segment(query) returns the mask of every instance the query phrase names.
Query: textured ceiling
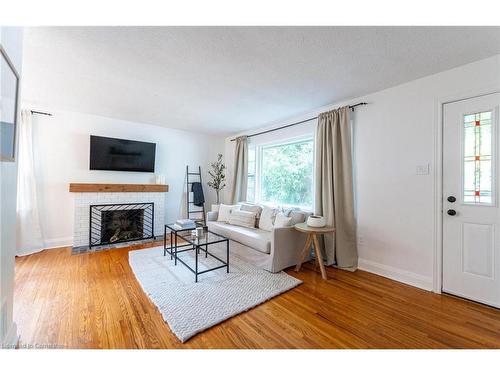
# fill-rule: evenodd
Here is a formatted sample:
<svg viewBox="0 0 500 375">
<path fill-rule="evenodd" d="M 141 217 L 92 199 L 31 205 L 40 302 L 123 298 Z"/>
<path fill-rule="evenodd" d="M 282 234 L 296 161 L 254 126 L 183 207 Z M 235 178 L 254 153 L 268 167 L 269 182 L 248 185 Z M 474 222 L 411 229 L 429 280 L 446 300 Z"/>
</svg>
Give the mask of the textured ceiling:
<svg viewBox="0 0 500 375">
<path fill-rule="evenodd" d="M 51 107 L 176 128 L 224 135 L 249 129 L 300 114 L 337 101 L 366 94 L 500 53 L 500 28 L 489 27 L 74 27 L 35 27 L 26 29 L 23 74 L 23 99 Z"/>
</svg>

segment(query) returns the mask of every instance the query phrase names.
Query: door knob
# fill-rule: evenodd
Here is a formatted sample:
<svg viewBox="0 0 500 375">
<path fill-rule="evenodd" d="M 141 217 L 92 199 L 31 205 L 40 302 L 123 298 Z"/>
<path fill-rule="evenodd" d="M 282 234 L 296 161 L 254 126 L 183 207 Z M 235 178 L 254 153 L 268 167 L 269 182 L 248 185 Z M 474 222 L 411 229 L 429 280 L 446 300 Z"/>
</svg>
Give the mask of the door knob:
<svg viewBox="0 0 500 375">
<path fill-rule="evenodd" d="M 447 201 L 451 203 L 454 203 L 456 201 L 456 197 L 452 196 L 448 196 Z"/>
<path fill-rule="evenodd" d="M 452 209 L 449 209 L 447 212 L 447 214 L 451 216 L 455 216 L 456 215 L 456 211 Z"/>
</svg>

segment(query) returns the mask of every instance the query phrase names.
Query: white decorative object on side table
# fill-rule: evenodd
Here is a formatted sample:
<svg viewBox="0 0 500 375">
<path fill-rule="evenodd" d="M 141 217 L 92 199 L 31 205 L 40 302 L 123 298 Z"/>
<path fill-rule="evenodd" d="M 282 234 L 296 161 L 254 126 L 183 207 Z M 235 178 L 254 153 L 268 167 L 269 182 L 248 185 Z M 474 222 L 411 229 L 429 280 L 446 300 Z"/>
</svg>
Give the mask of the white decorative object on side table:
<svg viewBox="0 0 500 375">
<path fill-rule="evenodd" d="M 310 227 L 320 228 L 326 226 L 326 220 L 324 217 L 315 215 L 310 215 L 307 220 L 307 225 Z"/>
</svg>

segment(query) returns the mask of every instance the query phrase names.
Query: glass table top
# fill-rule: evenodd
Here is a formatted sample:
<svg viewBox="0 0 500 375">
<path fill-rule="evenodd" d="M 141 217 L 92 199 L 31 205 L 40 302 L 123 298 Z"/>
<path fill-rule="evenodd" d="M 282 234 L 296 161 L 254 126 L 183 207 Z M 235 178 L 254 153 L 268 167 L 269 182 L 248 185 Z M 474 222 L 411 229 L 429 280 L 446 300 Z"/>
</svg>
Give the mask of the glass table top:
<svg viewBox="0 0 500 375">
<path fill-rule="evenodd" d="M 177 234 L 177 236 L 190 243 L 194 245 L 206 245 L 221 242 L 228 240 L 226 237 L 217 234 L 204 229 L 202 236 L 197 236 L 189 231 L 190 232 L 184 232 Z"/>
</svg>

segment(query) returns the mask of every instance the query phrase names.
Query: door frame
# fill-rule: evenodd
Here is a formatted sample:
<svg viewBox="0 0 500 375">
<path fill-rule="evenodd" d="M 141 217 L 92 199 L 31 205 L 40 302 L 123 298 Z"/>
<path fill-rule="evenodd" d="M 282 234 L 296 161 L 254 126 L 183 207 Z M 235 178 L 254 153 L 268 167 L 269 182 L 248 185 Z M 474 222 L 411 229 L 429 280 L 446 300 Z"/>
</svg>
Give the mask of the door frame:
<svg viewBox="0 0 500 375">
<path fill-rule="evenodd" d="M 436 98 L 435 103 L 434 142 L 434 160 L 435 164 L 434 173 L 434 230 L 433 243 L 434 247 L 433 276 L 433 293 L 442 294 L 443 260 L 443 186 L 443 142 L 444 120 L 444 105 L 488 95 L 500 93 L 500 85 L 492 86 L 468 91 Z"/>
</svg>

